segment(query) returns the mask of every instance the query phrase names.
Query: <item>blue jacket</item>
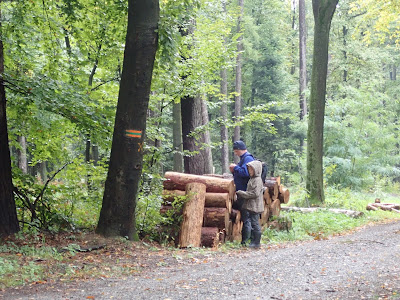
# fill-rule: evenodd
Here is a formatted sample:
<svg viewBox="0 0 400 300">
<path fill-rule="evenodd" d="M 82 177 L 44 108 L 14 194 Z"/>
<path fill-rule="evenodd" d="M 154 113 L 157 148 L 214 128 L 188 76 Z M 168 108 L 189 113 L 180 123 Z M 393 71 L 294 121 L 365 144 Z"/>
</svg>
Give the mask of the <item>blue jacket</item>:
<svg viewBox="0 0 400 300">
<path fill-rule="evenodd" d="M 250 178 L 247 168 L 247 163 L 254 161 L 254 157 L 248 152 L 247 152 L 240 156 L 240 160 L 239 163 L 235 167 L 233 173 L 234 178 L 234 182 L 236 186 L 236 191 L 241 190 L 246 191 L 247 189 L 247 184 Z"/>
</svg>

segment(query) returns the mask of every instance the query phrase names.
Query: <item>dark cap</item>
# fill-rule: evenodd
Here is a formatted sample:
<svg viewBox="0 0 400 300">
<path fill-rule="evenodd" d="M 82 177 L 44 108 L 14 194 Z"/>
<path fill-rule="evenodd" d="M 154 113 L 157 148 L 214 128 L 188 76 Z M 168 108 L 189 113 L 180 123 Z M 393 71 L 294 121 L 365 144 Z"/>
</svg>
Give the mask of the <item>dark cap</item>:
<svg viewBox="0 0 400 300">
<path fill-rule="evenodd" d="M 235 141 L 233 144 L 233 150 L 245 150 L 247 149 L 245 144 L 244 142 L 239 140 L 240 141 Z"/>
</svg>

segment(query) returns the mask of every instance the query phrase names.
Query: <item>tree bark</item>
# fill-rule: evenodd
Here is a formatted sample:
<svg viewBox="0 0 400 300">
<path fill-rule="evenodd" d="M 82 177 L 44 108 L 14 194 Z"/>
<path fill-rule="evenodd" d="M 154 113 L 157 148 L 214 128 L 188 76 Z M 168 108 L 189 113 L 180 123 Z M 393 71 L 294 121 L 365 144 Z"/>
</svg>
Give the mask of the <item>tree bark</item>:
<svg viewBox="0 0 400 300">
<path fill-rule="evenodd" d="M 206 247 L 210 247 L 214 248 L 218 246 L 219 242 L 219 231 L 217 227 L 202 227 L 201 230 L 201 246 Z"/>
<path fill-rule="evenodd" d="M 13 192 L 13 188 L 11 168 L 11 161 L 8 137 L 7 119 L 6 110 L 6 97 L 3 77 L 4 73 L 4 62 L 3 39 L 0 39 L 0 237 L 9 235 L 19 231 L 19 226 L 16 211 L 15 201 Z M 0 7 L 2 7 L 2 1 L 0 0 Z M 0 32 L 1 30 L 1 21 L 0 23 Z M 1 17 L 1 9 L 0 11 L 0 19 Z"/>
<path fill-rule="evenodd" d="M 204 145 L 201 145 L 201 150 L 204 154 L 204 170 L 203 174 L 209 173 L 210 174 L 214 173 L 213 161 L 211 147 L 211 143 L 210 132 L 207 128 L 203 134 Z M 201 101 L 202 111 L 202 125 L 204 126 L 208 126 L 209 122 L 208 109 L 207 104 L 205 98 L 202 98 Z"/>
<path fill-rule="evenodd" d="M 306 99 L 305 92 L 307 86 L 306 59 L 306 38 L 307 34 L 306 21 L 306 9 L 305 0 L 299 0 L 299 59 L 300 63 L 299 70 L 299 84 L 300 88 L 299 92 L 300 112 L 300 120 L 303 120 L 307 113 L 307 103 Z M 301 141 L 301 145 L 304 143 Z"/>
<path fill-rule="evenodd" d="M 228 116 L 228 108 L 227 104 L 228 96 L 227 69 L 223 69 L 221 72 L 221 86 L 220 91 L 223 96 L 220 112 L 221 112 L 220 139 L 221 137 L 221 162 L 222 174 L 229 172 L 229 160 L 228 137 L 228 130 L 225 124 L 226 124 Z"/>
<path fill-rule="evenodd" d="M 277 199 L 273 201 L 271 205 L 270 212 L 269 212 L 271 216 L 279 216 L 281 208 L 281 204 L 279 199 Z"/>
<path fill-rule="evenodd" d="M 335 11 L 338 0 L 312 0 L 314 16 L 314 39 L 313 62 L 311 81 L 311 91 L 309 105 L 310 105 L 307 138 L 308 149 L 307 150 L 307 170 L 306 187 L 310 204 L 316 204 L 324 202 L 323 175 L 323 135 L 326 93 L 326 85 L 328 61 L 329 36 L 331 21 Z"/>
<path fill-rule="evenodd" d="M 128 22 L 123 67 L 115 123 L 109 169 L 106 181 L 102 207 L 96 232 L 105 236 L 125 236 L 131 239 L 137 239 L 135 213 L 138 189 L 142 171 L 143 155 L 143 144 L 146 127 L 146 117 L 148 106 L 152 74 L 158 38 L 157 32 L 159 17 L 159 4 L 157 0 L 128 0 Z"/>
<path fill-rule="evenodd" d="M 204 155 L 204 151 L 200 151 L 200 147 L 204 142 L 203 137 L 203 133 L 195 136 L 193 134 L 196 128 L 200 127 L 202 124 L 202 101 L 200 97 L 186 97 L 181 101 L 182 117 L 182 129 L 183 145 L 183 149 L 192 153 L 190 156 L 184 156 L 184 167 L 185 173 L 201 175 L 207 173 L 205 167 L 205 160 L 207 159 Z"/>
<path fill-rule="evenodd" d="M 204 208 L 203 225 L 205 227 L 218 227 L 220 230 L 227 229 L 229 226 L 230 215 L 227 209 L 225 208 L 210 207 L 206 207 Z"/>
<path fill-rule="evenodd" d="M 181 103 L 175 103 L 174 101 L 173 106 L 173 140 L 174 154 L 173 159 L 174 165 L 173 170 L 176 172 L 184 172 L 183 161 L 183 152 L 182 129 L 182 122 L 181 107 Z"/>
<path fill-rule="evenodd" d="M 18 136 L 18 142 L 20 147 L 21 148 L 17 150 L 18 162 L 18 166 L 20 170 L 21 170 L 23 174 L 27 174 L 28 172 L 27 154 L 27 150 L 26 137 L 24 136 Z"/>
<path fill-rule="evenodd" d="M 238 0 L 238 4 L 240 9 L 239 17 L 238 18 L 237 31 L 240 35 L 237 42 L 237 51 L 238 51 L 236 59 L 236 67 L 235 90 L 235 105 L 234 118 L 237 123 L 241 114 L 242 88 L 242 61 L 243 41 L 242 28 L 241 30 L 242 23 L 241 25 L 243 14 L 243 4 L 244 0 Z M 234 129 L 234 135 L 233 137 L 234 141 L 239 140 L 241 135 L 240 130 L 241 130 L 239 125 L 236 125 Z M 239 157 L 235 156 L 234 157 L 235 164 L 239 162 Z"/>
<path fill-rule="evenodd" d="M 179 242 L 180 247 L 199 247 L 201 242 L 201 233 L 203 221 L 204 204 L 205 200 L 206 186 L 201 183 L 194 182 L 187 184 L 186 189 L 186 194 L 188 199 L 184 206 L 183 211 L 183 218 L 180 229 Z"/>
</svg>

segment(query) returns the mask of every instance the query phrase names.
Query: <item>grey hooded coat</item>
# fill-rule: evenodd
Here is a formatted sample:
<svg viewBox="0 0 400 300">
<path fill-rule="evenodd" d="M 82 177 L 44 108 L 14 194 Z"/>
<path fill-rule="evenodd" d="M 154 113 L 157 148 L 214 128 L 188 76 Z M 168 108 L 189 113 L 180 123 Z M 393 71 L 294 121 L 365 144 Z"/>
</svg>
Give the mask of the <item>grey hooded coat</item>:
<svg viewBox="0 0 400 300">
<path fill-rule="evenodd" d="M 247 162 L 247 166 L 251 166 L 255 172 L 254 176 L 250 178 L 248 182 L 246 191 L 237 191 L 237 195 L 245 199 L 245 201 L 242 208 L 255 213 L 260 213 L 264 211 L 263 189 L 264 190 L 262 181 L 261 177 L 262 169 L 262 162 L 254 160 L 248 163 Z"/>
</svg>

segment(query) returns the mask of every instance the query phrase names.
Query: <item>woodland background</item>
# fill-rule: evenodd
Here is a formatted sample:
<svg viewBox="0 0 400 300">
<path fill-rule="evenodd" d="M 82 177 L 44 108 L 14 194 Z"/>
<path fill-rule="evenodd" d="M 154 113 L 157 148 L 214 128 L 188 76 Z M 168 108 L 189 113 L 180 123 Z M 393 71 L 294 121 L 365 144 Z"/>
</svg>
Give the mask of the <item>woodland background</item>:
<svg viewBox="0 0 400 300">
<path fill-rule="evenodd" d="M 165 171 L 201 168 L 202 173 L 224 173 L 228 163 L 234 160 L 230 149 L 232 140 L 243 138 L 252 154 L 268 163 L 271 175 L 281 176 L 284 183 L 292 191 L 292 203 L 307 205 L 305 185 L 307 120 L 304 107 L 309 95 L 307 86 L 301 90 L 299 47 L 299 6 L 296 0 L 247 1 L 161 0 L 160 4 L 159 43 L 154 67 L 144 147 L 144 162 L 136 210 L 136 226 L 139 236 L 159 234 L 153 229 L 164 220 L 159 213 L 163 175 Z M 71 230 L 95 227 L 99 218 L 108 166 L 126 34 L 128 2 L 121 0 L 59 0 L 33 1 L 2 1 L 2 39 L 4 47 L 4 78 L 7 96 L 7 119 L 17 214 L 22 230 Z M 398 191 L 400 177 L 399 112 L 399 88 L 397 70 L 400 61 L 399 42 L 399 26 L 400 4 L 381 0 L 339 1 L 331 26 L 324 134 L 324 188 L 332 195 L 342 190 L 376 193 L 377 197 L 383 191 Z M 313 18 L 311 1 L 306 1 L 305 27 L 306 31 L 306 79 L 310 79 L 313 38 Z M 197 113 L 190 116 L 185 109 L 186 98 L 196 99 Z M 181 135 L 176 133 L 176 121 L 182 118 Z M 200 166 L 185 164 L 189 158 L 202 162 Z M 234 112 L 239 102 L 241 106 L 240 117 Z M 238 74 L 238 60 L 241 67 Z"/>
</svg>

